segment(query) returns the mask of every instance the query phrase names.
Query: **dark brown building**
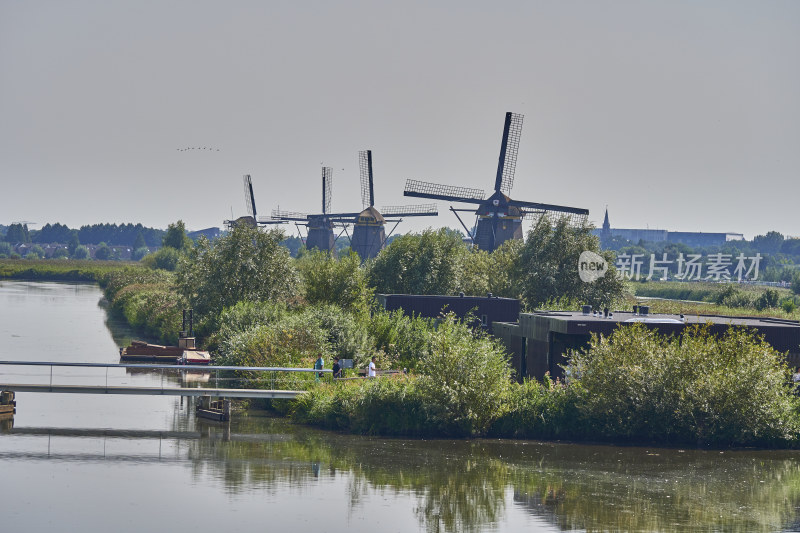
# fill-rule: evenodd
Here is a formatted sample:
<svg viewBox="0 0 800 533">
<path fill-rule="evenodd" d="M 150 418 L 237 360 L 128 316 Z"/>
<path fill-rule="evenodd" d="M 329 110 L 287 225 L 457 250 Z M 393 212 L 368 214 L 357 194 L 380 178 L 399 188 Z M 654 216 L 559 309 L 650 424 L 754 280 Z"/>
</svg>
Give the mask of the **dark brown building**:
<svg viewBox="0 0 800 533">
<path fill-rule="evenodd" d="M 451 312 L 463 319 L 471 313 L 484 329 L 492 334 L 494 323 L 516 321 L 519 316 L 520 308 L 519 300 L 492 296 L 488 295 L 484 297 L 472 296 L 413 295 L 398 294 L 378 294 L 378 301 L 386 310 L 393 310 L 402 309 L 405 314 L 433 318 L 438 317 L 444 313 Z"/>
</svg>

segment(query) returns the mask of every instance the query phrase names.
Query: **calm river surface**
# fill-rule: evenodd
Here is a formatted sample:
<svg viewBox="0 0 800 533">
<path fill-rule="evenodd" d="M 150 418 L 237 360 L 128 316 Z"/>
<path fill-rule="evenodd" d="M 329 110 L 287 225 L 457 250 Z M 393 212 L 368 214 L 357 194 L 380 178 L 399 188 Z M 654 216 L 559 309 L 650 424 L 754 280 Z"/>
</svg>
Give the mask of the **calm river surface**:
<svg viewBox="0 0 800 533">
<path fill-rule="evenodd" d="M 708 451 L 573 445 L 522 441 L 427 441 L 355 437 L 311 430 L 253 413 L 237 414 L 229 425 L 196 420 L 189 401 L 177 398 L 18 393 L 17 415 L 0 426 L 0 530 L 26 532 L 287 531 L 341 532 L 472 531 L 799 531 L 800 453 L 779 451 Z M 109 320 L 100 302 L 102 293 L 93 285 L 0 281 L 0 359 L 118 363 L 118 347 L 128 341 L 124 327 Z M 155 384 L 164 378 L 156 374 L 77 370 L 70 373 L 59 369 L 56 378 L 65 384 L 69 380 L 108 379 L 109 384 Z M 0 367 L 0 383 L 42 379 L 29 367 Z"/>
</svg>

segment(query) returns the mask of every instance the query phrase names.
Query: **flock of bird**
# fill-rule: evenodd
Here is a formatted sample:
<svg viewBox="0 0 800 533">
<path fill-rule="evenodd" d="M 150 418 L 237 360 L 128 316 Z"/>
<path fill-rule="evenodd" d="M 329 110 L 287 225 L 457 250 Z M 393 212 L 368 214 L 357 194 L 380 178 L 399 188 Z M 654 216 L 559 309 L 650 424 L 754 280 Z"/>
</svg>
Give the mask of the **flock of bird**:
<svg viewBox="0 0 800 533">
<path fill-rule="evenodd" d="M 187 147 L 185 148 L 178 148 L 175 150 L 180 151 L 202 150 L 213 151 L 220 151 L 220 149 L 219 148 L 209 147 Z"/>
</svg>

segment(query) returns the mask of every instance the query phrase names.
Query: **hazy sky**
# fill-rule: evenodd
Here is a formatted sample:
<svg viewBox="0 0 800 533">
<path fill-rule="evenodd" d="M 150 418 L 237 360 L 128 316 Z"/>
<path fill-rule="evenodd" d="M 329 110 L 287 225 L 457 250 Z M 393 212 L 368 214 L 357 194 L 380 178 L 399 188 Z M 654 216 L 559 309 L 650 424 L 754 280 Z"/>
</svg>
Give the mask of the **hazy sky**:
<svg viewBox="0 0 800 533">
<path fill-rule="evenodd" d="M 525 114 L 512 198 L 588 208 L 598 226 L 607 204 L 613 226 L 693 231 L 734 231 L 751 237 L 772 229 L 800 236 L 800 1 L 438 1 L 366 2 L 336 1 L 72 1 L 0 0 L 0 224 L 21 220 L 79 225 L 100 222 L 138 222 L 159 228 L 181 218 L 191 230 L 222 225 L 223 219 L 246 214 L 241 175 L 251 173 L 259 215 L 276 208 L 315 212 L 320 209 L 320 164 L 334 167 L 333 208 L 337 211 L 360 210 L 357 151 L 373 150 L 377 206 L 416 203 L 401 194 L 407 178 L 492 190 L 505 111 Z M 399 231 L 459 224 L 442 201 L 438 218 L 405 221 Z M 214 150 L 178 151 L 185 147 L 208 147 Z"/>
</svg>

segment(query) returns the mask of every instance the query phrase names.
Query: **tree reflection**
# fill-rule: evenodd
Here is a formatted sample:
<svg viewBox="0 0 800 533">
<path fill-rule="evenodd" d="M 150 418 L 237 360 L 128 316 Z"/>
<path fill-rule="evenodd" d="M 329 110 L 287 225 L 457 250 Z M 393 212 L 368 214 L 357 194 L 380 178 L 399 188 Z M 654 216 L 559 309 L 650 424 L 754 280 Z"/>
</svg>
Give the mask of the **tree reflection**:
<svg viewBox="0 0 800 533">
<path fill-rule="evenodd" d="M 189 453 L 197 476 L 209 473 L 222 479 L 230 492 L 251 490 L 255 485 L 270 492 L 311 484 L 315 478 L 346 476 L 351 512 L 357 510 L 368 494 L 409 495 L 416 499 L 415 512 L 422 527 L 429 531 L 478 531 L 503 521 L 507 505 L 513 505 L 563 530 L 724 530 L 775 531 L 797 521 L 796 508 L 800 503 L 800 455 L 794 451 L 689 451 L 504 441 L 431 441 L 369 438 L 329 433 L 297 427 L 280 420 L 240 417 L 233 422 L 226 440 L 224 426 L 207 426 L 206 437 L 190 443 Z M 506 502 L 507 493 L 513 493 L 513 501 Z"/>
</svg>

